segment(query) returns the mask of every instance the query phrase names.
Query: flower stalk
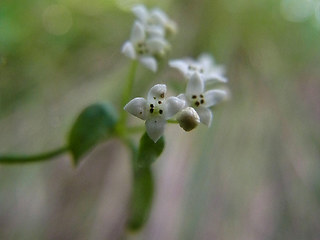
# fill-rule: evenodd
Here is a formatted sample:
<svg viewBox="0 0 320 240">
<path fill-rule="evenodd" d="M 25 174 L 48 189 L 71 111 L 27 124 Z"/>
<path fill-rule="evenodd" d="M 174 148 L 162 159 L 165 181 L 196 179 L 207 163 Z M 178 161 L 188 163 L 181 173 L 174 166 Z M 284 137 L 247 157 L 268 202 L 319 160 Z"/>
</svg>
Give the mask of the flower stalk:
<svg viewBox="0 0 320 240">
<path fill-rule="evenodd" d="M 48 160 L 50 160 L 57 156 L 58 156 L 68 151 L 70 149 L 66 146 L 63 146 L 63 147 L 47 152 L 38 154 L 36 155 L 0 155 L 0 163 L 3 164 L 13 164 L 30 163 Z"/>
<path fill-rule="evenodd" d="M 135 78 L 138 65 L 138 63 L 136 60 L 132 60 L 128 75 L 126 84 L 124 86 L 121 102 L 121 107 L 125 106 L 128 101 L 130 100 L 134 83 Z M 126 126 L 127 115 L 125 111 L 121 111 L 120 119 L 119 121 L 119 125 L 122 127 L 120 128 L 125 128 Z"/>
</svg>

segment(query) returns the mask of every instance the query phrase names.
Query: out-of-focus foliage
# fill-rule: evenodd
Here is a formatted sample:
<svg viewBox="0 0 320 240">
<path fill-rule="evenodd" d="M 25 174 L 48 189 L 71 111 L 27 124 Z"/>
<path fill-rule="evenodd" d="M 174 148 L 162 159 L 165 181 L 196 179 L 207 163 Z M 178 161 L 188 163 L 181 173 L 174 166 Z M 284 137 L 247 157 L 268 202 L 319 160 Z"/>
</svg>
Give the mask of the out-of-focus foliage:
<svg viewBox="0 0 320 240">
<path fill-rule="evenodd" d="M 316 0 L 257 0 L 214 1 L 210 0 L 144 1 L 149 6 L 161 5 L 179 25 L 179 32 L 173 40 L 171 58 L 196 57 L 203 52 L 211 52 L 219 63 L 226 64 L 232 99 L 215 109 L 212 128 L 198 127 L 189 134 L 168 125 L 166 133 L 166 148 L 161 158 L 154 164 L 156 188 L 155 200 L 150 218 L 144 230 L 137 235 L 128 235 L 128 239 L 291 239 L 317 239 L 320 235 L 320 93 L 320 3 Z M 98 100 L 109 100 L 120 107 L 120 94 L 129 66 L 128 60 L 120 54 L 121 45 L 128 39 L 133 18 L 129 10 L 134 0 L 51 1 L 29 0 L 3 0 L 0 4 L 0 152 L 34 152 L 60 145 L 79 110 Z M 76 170 L 70 165 L 68 156 L 52 162 L 28 166 L 0 166 L 0 239 L 119 239 L 123 236 L 131 189 L 130 158 L 119 141 L 100 146 L 85 159 L 80 169 Z M 185 89 L 180 77 L 163 61 L 160 72 L 155 75 L 139 67 L 134 96 L 140 95 L 156 82 L 166 83 L 173 89 Z"/>
</svg>

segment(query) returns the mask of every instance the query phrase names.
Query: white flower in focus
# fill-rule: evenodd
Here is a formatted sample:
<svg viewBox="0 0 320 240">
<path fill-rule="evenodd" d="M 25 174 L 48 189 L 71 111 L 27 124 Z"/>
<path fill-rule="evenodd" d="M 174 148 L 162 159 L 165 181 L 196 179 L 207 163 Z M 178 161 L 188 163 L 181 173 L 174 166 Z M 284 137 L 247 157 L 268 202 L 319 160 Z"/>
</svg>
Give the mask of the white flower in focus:
<svg viewBox="0 0 320 240">
<path fill-rule="evenodd" d="M 122 48 L 122 52 L 128 57 L 132 59 L 137 59 L 145 66 L 149 69 L 155 72 L 158 65 L 155 56 L 164 55 L 167 50 L 169 45 L 167 41 L 163 37 L 159 37 L 155 36 L 147 38 L 146 32 L 144 26 L 140 22 L 136 21 L 133 26 L 131 34 L 129 41 L 125 42 Z"/>
<path fill-rule="evenodd" d="M 226 77 L 224 76 L 225 72 L 225 68 L 221 65 L 216 65 L 212 56 L 208 54 L 201 54 L 197 60 L 195 60 L 190 58 L 182 59 L 178 59 L 169 61 L 169 66 L 170 66 L 177 69 L 188 79 L 190 79 L 194 73 L 198 73 L 204 80 L 205 81 L 210 81 L 226 82 L 228 81 Z"/>
<path fill-rule="evenodd" d="M 141 98 L 142 97 L 135 98 L 125 105 L 124 110 L 137 117 L 145 121 L 146 129 L 148 135 L 155 143 L 163 135 L 166 122 L 182 109 L 186 103 L 183 100 L 176 97 L 170 97 L 166 98 L 166 93 L 167 89 L 166 85 L 162 84 L 157 84 L 149 90 L 147 99 Z"/>
<path fill-rule="evenodd" d="M 212 90 L 204 91 L 204 82 L 201 78 L 200 73 L 194 73 L 189 81 L 187 85 L 186 92 L 185 94 L 181 94 L 177 97 L 185 101 L 186 105 L 190 107 L 193 107 L 198 114 L 200 118 L 200 122 L 210 127 L 212 121 L 213 115 L 209 108 L 215 105 L 228 97 L 228 92 L 223 90 L 214 89 Z"/>
<path fill-rule="evenodd" d="M 152 35 L 159 35 L 164 36 L 167 34 L 175 34 L 177 31 L 177 26 L 175 22 L 169 18 L 165 12 L 158 8 L 151 9 L 150 12 L 144 5 L 140 4 L 133 7 L 132 11 L 135 15 L 146 27 L 148 33 Z"/>
</svg>

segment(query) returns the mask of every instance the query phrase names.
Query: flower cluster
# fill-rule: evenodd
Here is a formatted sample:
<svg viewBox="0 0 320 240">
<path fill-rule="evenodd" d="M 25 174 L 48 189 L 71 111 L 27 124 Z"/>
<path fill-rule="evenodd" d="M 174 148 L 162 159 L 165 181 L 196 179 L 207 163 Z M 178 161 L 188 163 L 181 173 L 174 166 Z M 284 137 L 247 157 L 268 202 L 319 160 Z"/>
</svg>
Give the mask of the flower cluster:
<svg viewBox="0 0 320 240">
<path fill-rule="evenodd" d="M 168 120 L 178 123 L 186 131 L 191 131 L 200 123 L 210 127 L 212 121 L 213 115 L 210 108 L 225 99 L 228 95 L 227 90 L 215 89 L 208 89 L 208 83 L 216 82 L 225 83 L 228 81 L 225 75 L 225 70 L 223 66 L 215 64 L 213 57 L 209 54 L 201 54 L 197 60 L 191 58 L 177 59 L 169 61 L 169 66 L 178 70 L 182 73 L 187 82 L 185 93 L 181 93 L 176 97 L 167 97 L 167 86 L 163 84 L 157 84 L 150 89 L 148 93 L 147 99 L 140 97 L 135 98 L 125 105 L 124 110 L 137 117 L 145 121 L 146 129 L 148 135 L 155 143 L 163 135 L 165 126 Z M 123 52 L 128 56 L 134 59 L 139 59 L 142 64 L 155 71 L 157 68 L 157 62 L 155 56 L 164 52 L 168 47 L 168 43 L 165 37 L 170 33 L 175 32 L 176 28 L 174 22 L 167 17 L 166 14 L 159 9 L 155 9 L 148 11 L 144 6 L 140 5 L 133 8 L 134 13 L 138 19 L 134 24 L 131 36 L 131 40 L 125 43 L 123 47 Z"/>
<path fill-rule="evenodd" d="M 122 52 L 128 57 L 132 59 L 136 59 L 140 61 L 144 66 L 153 71 L 157 71 L 158 64 L 156 59 L 163 57 L 169 51 L 170 47 L 168 40 L 169 35 L 175 33 L 177 28 L 175 22 L 168 18 L 168 17 L 161 9 L 155 8 L 149 11 L 144 5 L 138 5 L 134 7 L 133 6 L 132 11 L 137 18 L 134 23 L 131 32 L 130 40 L 125 42 L 122 48 Z"/>
<path fill-rule="evenodd" d="M 178 98 L 182 99 L 185 103 L 185 107 L 191 107 L 195 109 L 200 118 L 200 122 L 210 127 L 212 120 L 213 116 L 210 108 L 228 97 L 228 92 L 225 90 L 215 89 L 205 90 L 206 86 L 208 82 L 228 82 L 227 78 L 224 76 L 225 70 L 223 66 L 217 65 L 214 64 L 214 60 L 212 56 L 208 54 L 201 54 L 197 61 L 189 58 L 185 59 L 171 60 L 169 63 L 170 66 L 179 70 L 184 76 L 187 81 L 187 85 L 185 93 L 179 95 Z"/>
</svg>

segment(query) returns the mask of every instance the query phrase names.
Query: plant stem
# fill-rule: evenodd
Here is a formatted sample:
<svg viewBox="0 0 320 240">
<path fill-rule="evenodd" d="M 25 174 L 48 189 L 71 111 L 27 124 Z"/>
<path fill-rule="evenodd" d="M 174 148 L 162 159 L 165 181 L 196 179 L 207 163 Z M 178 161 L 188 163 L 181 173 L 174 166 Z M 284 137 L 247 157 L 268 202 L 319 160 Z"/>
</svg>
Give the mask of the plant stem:
<svg viewBox="0 0 320 240">
<path fill-rule="evenodd" d="M 54 157 L 60 155 L 68 150 L 68 147 L 64 146 L 63 147 L 47 152 L 38 154 L 36 155 L 0 155 L 0 164 L 12 164 L 29 163 L 41 161 L 51 160 Z"/>
<path fill-rule="evenodd" d="M 138 61 L 136 60 L 132 60 L 128 76 L 127 81 L 125 84 L 122 97 L 122 102 L 121 107 L 124 107 L 129 101 L 131 97 L 132 90 L 138 64 Z M 126 124 L 127 114 L 122 108 L 121 110 L 120 120 L 119 123 L 121 128 L 124 128 Z"/>
<path fill-rule="evenodd" d="M 178 124 L 178 121 L 176 120 L 167 120 L 167 123 L 174 124 Z"/>
</svg>

